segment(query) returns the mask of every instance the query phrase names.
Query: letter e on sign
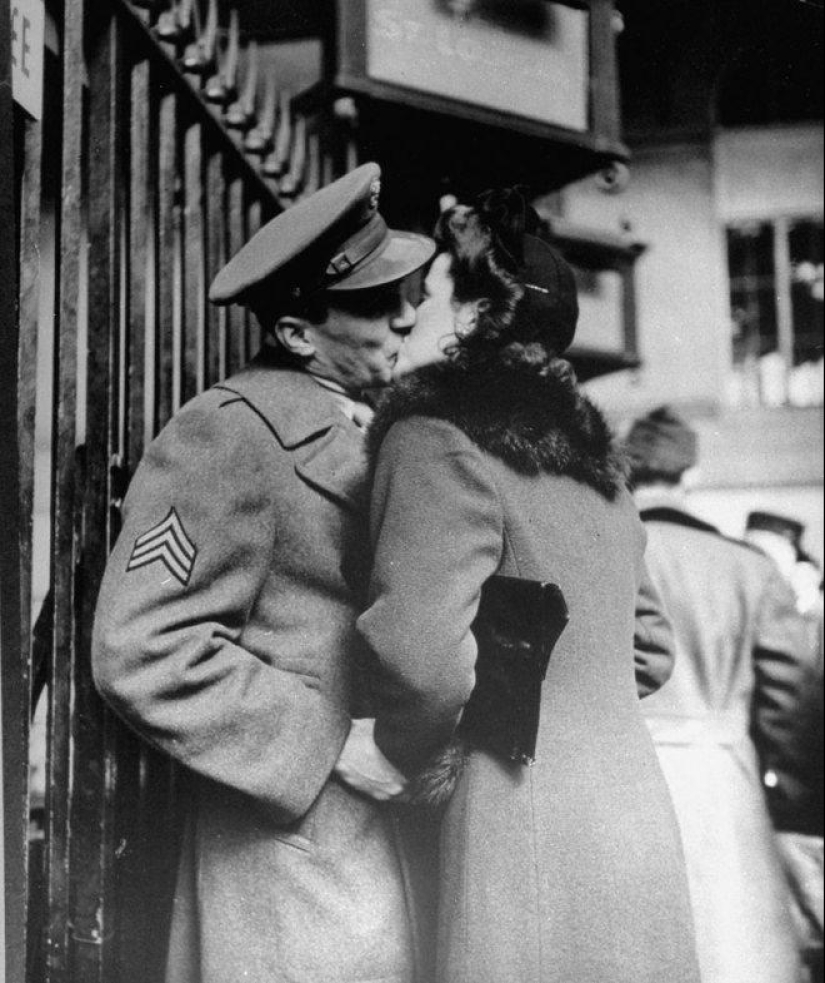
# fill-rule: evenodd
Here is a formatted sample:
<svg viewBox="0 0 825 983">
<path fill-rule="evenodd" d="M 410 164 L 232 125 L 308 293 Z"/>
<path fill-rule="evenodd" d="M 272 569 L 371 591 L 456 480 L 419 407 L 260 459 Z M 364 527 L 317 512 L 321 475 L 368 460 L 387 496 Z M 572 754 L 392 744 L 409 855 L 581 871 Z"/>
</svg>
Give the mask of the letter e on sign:
<svg viewBox="0 0 825 983">
<path fill-rule="evenodd" d="M 35 119 L 40 119 L 42 112 L 43 71 L 44 59 L 44 35 L 45 17 L 43 0 L 10 0 L 11 26 L 11 52 L 13 97 L 16 102 Z"/>
</svg>

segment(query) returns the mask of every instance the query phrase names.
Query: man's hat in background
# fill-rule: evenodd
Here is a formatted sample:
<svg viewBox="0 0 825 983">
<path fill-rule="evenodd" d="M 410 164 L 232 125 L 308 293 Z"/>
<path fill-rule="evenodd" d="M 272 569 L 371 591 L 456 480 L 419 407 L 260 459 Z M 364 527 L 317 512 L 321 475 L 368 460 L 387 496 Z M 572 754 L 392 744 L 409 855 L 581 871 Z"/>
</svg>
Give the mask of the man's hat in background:
<svg viewBox="0 0 825 983">
<path fill-rule="evenodd" d="M 799 550 L 805 528 L 804 524 L 788 517 L 764 511 L 753 511 L 747 516 L 746 531 L 767 531 L 783 537 Z"/>
<path fill-rule="evenodd" d="M 634 423 L 625 442 L 625 447 L 634 474 L 651 474 L 678 479 L 686 471 L 698 462 L 698 441 L 696 433 L 669 406 L 662 406 Z"/>
<path fill-rule="evenodd" d="M 435 243 L 424 235 L 390 230 L 378 210 L 382 172 L 376 163 L 367 163 L 280 214 L 261 228 L 215 277 L 208 298 L 217 305 L 240 303 L 254 308 L 275 298 L 325 291 L 340 292 L 374 288 L 399 281 L 424 266 L 435 253 Z"/>
</svg>

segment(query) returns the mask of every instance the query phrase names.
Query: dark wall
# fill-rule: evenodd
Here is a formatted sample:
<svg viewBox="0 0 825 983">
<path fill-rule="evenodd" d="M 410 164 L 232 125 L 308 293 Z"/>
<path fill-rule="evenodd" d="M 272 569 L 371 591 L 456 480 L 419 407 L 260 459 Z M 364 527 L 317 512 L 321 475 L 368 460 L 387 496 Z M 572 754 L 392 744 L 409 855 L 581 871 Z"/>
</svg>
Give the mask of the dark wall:
<svg viewBox="0 0 825 983">
<path fill-rule="evenodd" d="M 735 126 L 815 120 L 823 119 L 823 8 L 812 0 L 675 0 L 654 4 L 646 0 L 619 0 L 626 24 L 619 42 L 619 53 L 625 134 L 631 142 L 672 132 L 674 136 L 701 135 L 717 124 Z"/>
</svg>

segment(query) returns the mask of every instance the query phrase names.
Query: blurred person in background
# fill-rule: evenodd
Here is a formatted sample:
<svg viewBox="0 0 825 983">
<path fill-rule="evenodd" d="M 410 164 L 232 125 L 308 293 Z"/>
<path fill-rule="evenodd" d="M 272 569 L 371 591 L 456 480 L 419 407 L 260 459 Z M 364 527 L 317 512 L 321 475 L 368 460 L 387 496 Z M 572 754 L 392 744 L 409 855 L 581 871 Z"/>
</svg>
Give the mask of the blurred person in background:
<svg viewBox="0 0 825 983">
<path fill-rule="evenodd" d="M 794 590 L 798 610 L 809 630 L 805 680 L 789 741 L 762 758 L 769 803 L 793 897 L 792 909 L 800 937 L 804 959 L 813 981 L 823 981 L 823 873 L 825 869 L 823 779 L 823 612 L 822 575 L 816 563 L 802 548 L 804 525 L 789 517 L 761 511 L 751 513 L 747 519 L 746 539 L 769 556 Z"/>
<path fill-rule="evenodd" d="M 648 535 L 646 557 L 650 573 L 672 620 L 676 641 L 676 665 L 670 682 L 642 704 L 672 794 L 684 840 L 703 983 L 793 983 L 800 978 L 800 964 L 785 879 L 768 811 L 760 769 L 760 755 L 781 747 L 786 755 L 804 677 L 805 628 L 788 585 L 768 558 L 692 515 L 685 504 L 686 475 L 698 463 L 697 435 L 668 407 L 661 407 L 632 426 L 626 444 L 631 464 L 631 481 Z"/>
</svg>

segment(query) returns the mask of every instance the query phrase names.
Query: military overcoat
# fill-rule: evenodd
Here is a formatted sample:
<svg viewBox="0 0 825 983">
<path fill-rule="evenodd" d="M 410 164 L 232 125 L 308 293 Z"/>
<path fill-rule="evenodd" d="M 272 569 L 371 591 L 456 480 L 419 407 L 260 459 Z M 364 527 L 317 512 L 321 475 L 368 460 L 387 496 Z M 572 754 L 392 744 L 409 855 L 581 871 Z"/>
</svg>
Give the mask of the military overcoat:
<svg viewBox="0 0 825 983">
<path fill-rule="evenodd" d="M 384 810 L 330 778 L 358 705 L 362 647 L 354 627 L 362 599 L 360 583 L 369 552 L 363 512 L 364 440 L 331 395 L 306 374 L 280 367 L 265 355 L 244 371 L 186 404 L 149 448 L 125 501 L 124 525 L 107 569 L 98 604 L 94 640 L 94 674 L 101 692 L 141 736 L 195 772 L 196 782 L 180 866 L 167 983 L 410 983 L 412 970 L 406 904 L 392 835 Z"/>
<path fill-rule="evenodd" d="M 532 768 L 509 764 L 480 751 L 471 751 L 444 818 L 441 837 L 436 983 L 698 983 L 685 871 L 672 805 L 639 706 L 639 697 L 663 684 L 673 667 L 669 628 L 645 579 L 643 527 L 617 467 L 606 426 L 595 408 L 578 395 L 569 379 L 496 363 L 482 374 L 448 365 L 425 371 L 402 387 L 380 412 L 372 438 L 376 461 L 372 511 L 375 552 L 371 605 L 358 623 L 381 663 L 380 698 L 376 737 L 383 750 L 402 767 L 415 769 L 450 736 L 474 683 L 475 645 L 470 631 L 484 581 L 493 574 L 557 583 L 566 597 L 571 618 L 553 653 L 543 689 L 536 761 Z"/>
<path fill-rule="evenodd" d="M 798 973 L 796 947 L 789 911 L 788 893 L 767 808 L 759 758 L 789 760 L 807 661 L 805 625 L 795 609 L 794 595 L 771 560 L 754 549 L 721 535 L 716 529 L 668 501 L 647 500 L 643 515 L 648 534 L 647 558 L 651 574 L 669 610 L 674 625 L 677 650 L 676 668 L 668 686 L 645 702 L 644 709 L 673 796 L 683 836 L 694 907 L 703 983 L 794 983 Z"/>
</svg>

